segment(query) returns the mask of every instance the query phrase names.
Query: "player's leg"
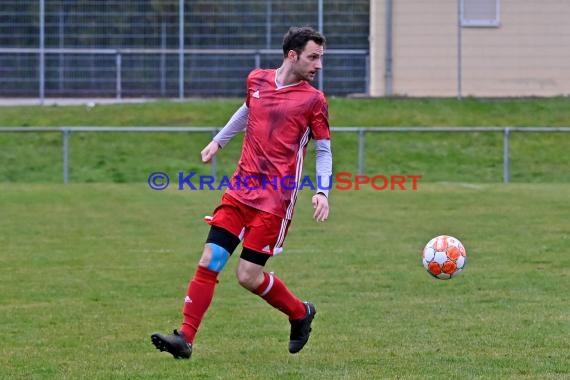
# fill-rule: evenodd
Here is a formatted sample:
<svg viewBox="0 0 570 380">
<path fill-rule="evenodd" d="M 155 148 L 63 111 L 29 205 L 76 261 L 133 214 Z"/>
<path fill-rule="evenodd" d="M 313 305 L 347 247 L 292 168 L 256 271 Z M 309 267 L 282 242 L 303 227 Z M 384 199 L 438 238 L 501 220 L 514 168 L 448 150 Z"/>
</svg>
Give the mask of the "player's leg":
<svg viewBox="0 0 570 380">
<path fill-rule="evenodd" d="M 185 298 L 183 310 L 183 320 L 181 330 L 188 342 L 192 343 L 197 332 L 200 324 L 213 298 L 215 286 L 218 282 L 218 277 L 232 253 L 240 242 L 239 238 L 235 235 L 222 228 L 216 226 L 212 226 L 210 231 L 199 263 L 193 278 L 190 282 L 188 288 Z"/>
<path fill-rule="evenodd" d="M 177 358 L 189 358 L 192 351 L 192 344 L 201 322 L 212 300 L 219 273 L 224 267 L 232 253 L 239 244 L 242 226 L 241 213 L 234 206 L 231 199 L 224 197 L 220 206 L 215 210 L 213 218 L 207 222 L 212 225 L 195 273 L 189 283 L 184 302 L 182 326 L 179 331 L 175 330 L 173 334 L 167 336 L 157 333 L 151 335 L 152 343 L 162 351 L 167 351 Z"/>
<path fill-rule="evenodd" d="M 282 280 L 273 273 L 264 272 L 264 264 L 271 255 L 260 253 L 247 248 L 244 248 L 241 254 L 237 269 L 237 274 L 238 282 L 245 288 L 264 299 L 268 303 L 288 316 L 292 320 L 300 319 L 304 317 L 306 313 L 306 309 L 302 301 L 297 298 L 288 288 Z"/>
<path fill-rule="evenodd" d="M 247 234 L 244 238 L 243 248 L 237 268 L 237 277 L 240 284 L 253 293 L 259 296 L 272 306 L 287 315 L 291 324 L 291 330 L 289 346 L 289 352 L 294 353 L 299 352 L 308 341 L 311 330 L 311 324 L 316 312 L 314 305 L 309 302 L 303 302 L 292 293 L 281 279 L 272 272 L 268 273 L 264 269 L 266 262 L 275 252 L 279 252 L 289 227 L 289 221 L 284 221 L 273 215 L 265 213 L 260 213 L 257 220 L 262 222 L 250 226 Z"/>
<path fill-rule="evenodd" d="M 195 273 L 188 286 L 183 308 L 183 321 L 180 331 L 174 330 L 173 335 L 164 335 L 157 333 L 151 335 L 151 341 L 159 350 L 169 352 L 176 358 L 190 359 L 192 348 L 192 344 L 201 322 L 213 298 L 215 287 L 218 281 L 218 275 L 239 243 L 239 238 L 233 234 L 219 227 L 212 226 L 209 233 L 202 255 Z"/>
</svg>

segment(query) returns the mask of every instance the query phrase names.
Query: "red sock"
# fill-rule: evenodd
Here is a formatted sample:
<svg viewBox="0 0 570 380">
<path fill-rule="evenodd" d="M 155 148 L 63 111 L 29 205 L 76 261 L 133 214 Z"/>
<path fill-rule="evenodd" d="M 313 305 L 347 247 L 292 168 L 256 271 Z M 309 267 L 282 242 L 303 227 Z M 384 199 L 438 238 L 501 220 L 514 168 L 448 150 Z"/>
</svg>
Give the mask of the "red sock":
<svg viewBox="0 0 570 380">
<path fill-rule="evenodd" d="M 204 267 L 198 266 L 195 274 L 193 278 L 190 282 L 188 288 L 183 309 L 183 320 L 181 330 L 185 337 L 188 343 L 192 343 L 202 320 L 212 300 L 214 294 L 214 290 L 217 283 L 218 272 L 216 272 Z"/>
<path fill-rule="evenodd" d="M 264 272 L 264 280 L 254 292 L 275 308 L 283 312 L 292 320 L 300 319 L 304 318 L 306 314 L 306 310 L 303 302 L 293 295 L 282 281 L 272 273 L 268 273 Z"/>
</svg>

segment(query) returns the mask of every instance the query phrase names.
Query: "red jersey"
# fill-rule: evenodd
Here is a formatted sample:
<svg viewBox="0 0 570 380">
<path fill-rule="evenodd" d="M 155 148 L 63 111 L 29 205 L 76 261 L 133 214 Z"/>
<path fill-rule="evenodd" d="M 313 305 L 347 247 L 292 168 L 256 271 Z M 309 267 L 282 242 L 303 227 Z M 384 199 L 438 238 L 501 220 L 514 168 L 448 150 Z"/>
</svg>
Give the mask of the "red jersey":
<svg viewBox="0 0 570 380">
<path fill-rule="evenodd" d="M 255 208 L 291 220 L 297 196 L 297 187 L 302 181 L 302 168 L 308 142 L 312 138 L 317 140 L 330 139 L 330 133 L 328 119 L 328 107 L 324 94 L 305 81 L 278 88 L 276 82 L 276 70 L 255 69 L 247 77 L 247 93 L 246 102 L 249 112 L 240 161 L 232 178 L 232 186 L 228 187 L 227 193 L 243 203 Z"/>
</svg>

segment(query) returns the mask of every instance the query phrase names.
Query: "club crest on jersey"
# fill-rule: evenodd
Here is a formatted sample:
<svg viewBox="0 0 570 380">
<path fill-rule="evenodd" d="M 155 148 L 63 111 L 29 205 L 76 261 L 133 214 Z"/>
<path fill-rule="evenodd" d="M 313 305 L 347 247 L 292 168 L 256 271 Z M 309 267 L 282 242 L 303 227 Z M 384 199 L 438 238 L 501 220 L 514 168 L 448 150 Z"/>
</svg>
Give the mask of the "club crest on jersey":
<svg viewBox="0 0 570 380">
<path fill-rule="evenodd" d="M 259 99 L 260 97 L 260 92 L 259 90 L 255 90 L 252 95 L 255 98 Z"/>
</svg>

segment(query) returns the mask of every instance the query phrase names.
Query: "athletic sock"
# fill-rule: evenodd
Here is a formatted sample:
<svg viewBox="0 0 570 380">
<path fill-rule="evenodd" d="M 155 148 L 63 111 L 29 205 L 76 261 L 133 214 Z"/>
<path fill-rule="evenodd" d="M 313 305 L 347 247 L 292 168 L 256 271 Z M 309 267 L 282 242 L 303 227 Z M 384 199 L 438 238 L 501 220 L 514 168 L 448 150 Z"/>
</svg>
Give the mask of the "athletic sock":
<svg viewBox="0 0 570 380">
<path fill-rule="evenodd" d="M 291 320 L 296 320 L 304 318 L 306 314 L 306 309 L 303 302 L 293 295 L 282 281 L 272 273 L 268 273 L 264 272 L 264 281 L 252 292 L 258 295 L 275 308 L 286 314 Z"/>
<path fill-rule="evenodd" d="M 183 320 L 181 330 L 185 337 L 188 343 L 192 343 L 202 320 L 212 300 L 214 294 L 214 290 L 217 283 L 218 272 L 216 272 L 204 267 L 198 266 L 194 276 L 190 282 L 188 288 L 183 309 Z"/>
</svg>

